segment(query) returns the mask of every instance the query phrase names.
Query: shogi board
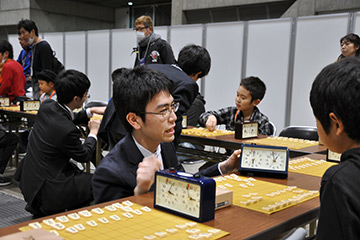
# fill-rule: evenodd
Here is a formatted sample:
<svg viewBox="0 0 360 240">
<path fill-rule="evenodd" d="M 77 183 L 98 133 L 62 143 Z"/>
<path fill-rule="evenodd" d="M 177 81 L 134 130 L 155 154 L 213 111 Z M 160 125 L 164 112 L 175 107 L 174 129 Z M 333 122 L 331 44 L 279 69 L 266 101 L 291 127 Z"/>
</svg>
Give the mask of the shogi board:
<svg viewBox="0 0 360 240">
<path fill-rule="evenodd" d="M 51 219 L 47 221 L 46 220 L 20 228 L 21 232 L 36 228 L 40 225 L 42 229 L 54 232 L 65 239 L 70 240 L 74 239 L 79 240 L 88 239 L 86 240 L 97 239 L 105 240 L 122 239 L 167 239 L 218 239 L 230 233 L 217 229 L 176 216 L 154 209 L 126 201 L 121 203 L 119 202 L 100 209 L 104 213 L 96 213 L 95 210 L 100 211 L 94 205 L 94 209 L 88 211 L 92 216 L 82 215 L 80 210 L 77 214 L 81 217 L 77 220 L 71 219 L 65 212 L 63 216 L 68 218 L 69 222 L 61 222 L 60 218 Z M 63 224 L 64 229 L 59 229 L 54 226 L 54 222 Z M 98 226 L 92 226 L 89 224 L 91 221 Z M 121 219 L 114 219 L 114 215 Z M 130 218 L 124 215 L 133 216 Z M 104 223 L 104 219 L 109 222 Z M 202 238 L 198 236 L 202 234 Z M 71 231 L 74 230 L 78 232 Z"/>
<path fill-rule="evenodd" d="M 328 162 L 324 160 L 317 160 L 311 159 L 307 157 L 301 157 L 303 158 L 296 159 L 289 161 L 289 171 L 304 174 L 313 176 L 322 177 L 326 170 L 332 166 L 337 164 L 339 163 Z"/>
<path fill-rule="evenodd" d="M 210 131 L 206 128 L 199 127 L 199 128 L 184 129 L 182 130 L 182 134 L 186 135 L 197 136 L 206 137 L 217 136 L 234 134 L 234 131 L 224 130 L 216 130 L 212 132 Z"/>
<path fill-rule="evenodd" d="M 274 137 L 270 137 L 258 139 L 253 139 L 245 141 L 247 143 L 255 143 L 259 145 L 263 145 L 278 146 L 288 147 L 290 149 L 295 150 L 310 147 L 315 146 L 319 144 L 319 142 L 317 141 L 308 140 L 295 138 L 281 137 L 276 136 Z"/>
<path fill-rule="evenodd" d="M 319 191 L 314 191 L 297 188 L 296 186 L 287 186 L 263 181 L 250 177 L 242 177 L 235 174 L 231 174 L 214 178 L 216 182 L 216 186 L 224 189 L 233 190 L 233 205 L 264 213 L 269 214 L 285 209 L 316 197 L 319 195 Z"/>
</svg>

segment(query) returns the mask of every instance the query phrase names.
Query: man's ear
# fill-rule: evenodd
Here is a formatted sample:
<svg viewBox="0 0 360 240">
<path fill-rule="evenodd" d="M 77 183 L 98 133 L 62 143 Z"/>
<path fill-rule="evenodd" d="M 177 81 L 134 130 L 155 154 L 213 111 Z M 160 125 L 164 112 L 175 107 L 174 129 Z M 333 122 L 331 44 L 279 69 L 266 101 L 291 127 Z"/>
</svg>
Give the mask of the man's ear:
<svg viewBox="0 0 360 240">
<path fill-rule="evenodd" d="M 191 74 L 190 77 L 191 78 L 196 81 L 200 78 L 198 76 L 203 72 L 201 71 L 195 74 Z"/>
<path fill-rule="evenodd" d="M 257 100 L 253 100 L 252 103 L 252 104 L 254 107 L 258 105 L 261 101 L 260 99 L 255 99 Z"/>
<path fill-rule="evenodd" d="M 53 82 L 49 82 L 49 85 L 52 89 L 54 87 L 54 83 Z"/>
<path fill-rule="evenodd" d="M 341 120 L 342 119 L 339 119 L 332 111 L 329 115 L 332 125 L 335 126 L 336 130 L 336 135 L 341 135 L 344 131 L 344 126 Z"/>
<path fill-rule="evenodd" d="M 134 113 L 133 112 L 129 112 L 126 116 L 126 119 L 129 123 L 134 129 L 139 130 L 141 128 L 140 121 L 142 121 L 140 117 Z"/>
</svg>

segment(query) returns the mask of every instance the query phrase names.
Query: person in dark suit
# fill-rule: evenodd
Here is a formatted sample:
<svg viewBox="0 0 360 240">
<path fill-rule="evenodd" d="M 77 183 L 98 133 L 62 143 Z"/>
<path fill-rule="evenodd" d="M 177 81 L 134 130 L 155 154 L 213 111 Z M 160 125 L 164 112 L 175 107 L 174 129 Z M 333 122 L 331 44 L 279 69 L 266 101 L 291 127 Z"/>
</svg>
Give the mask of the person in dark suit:
<svg viewBox="0 0 360 240">
<path fill-rule="evenodd" d="M 174 168 L 180 171 L 184 171 L 176 156 L 175 147 L 173 143 L 175 131 L 176 113 L 179 108 L 179 103 L 174 101 L 173 94 L 173 82 L 168 79 L 164 74 L 145 67 L 137 67 L 133 69 L 116 69 L 112 75 L 114 83 L 113 92 L 113 98 L 116 111 L 121 121 L 128 133 L 109 153 L 100 163 L 95 172 L 92 182 L 95 203 L 103 202 L 134 195 L 138 195 L 152 190 L 154 181 L 154 175 L 157 170 L 164 169 Z M 230 172 L 238 167 L 238 156 L 241 150 L 236 150 L 228 160 L 201 171 L 199 174 L 206 176 L 213 176 Z"/>
<path fill-rule="evenodd" d="M 178 65 L 162 64 L 150 64 L 145 66 L 149 68 L 163 73 L 173 82 L 174 88 L 172 95 L 174 97 L 174 101 L 180 103 L 179 109 L 176 113 L 177 118 L 176 122 L 174 143 L 176 148 L 178 145 L 182 127 L 182 117 L 191 106 L 198 94 L 199 88 L 196 82 L 199 78 L 206 76 L 210 70 L 211 60 L 209 53 L 205 48 L 195 45 L 188 45 L 181 49 L 178 58 Z M 105 113 L 103 121 L 101 124 L 99 132 L 101 132 L 102 139 L 110 146 L 110 150 L 124 135 L 124 129 L 115 113 L 115 108 L 113 107 L 113 103 L 109 102 L 108 108 Z"/>
<path fill-rule="evenodd" d="M 29 138 L 28 149 L 26 157 L 21 162 L 20 173 L 16 172 L 16 176 L 20 176 L 20 188 L 27 204 L 26 210 L 37 216 L 41 216 L 48 215 L 75 208 L 81 207 L 89 204 L 92 199 L 91 181 L 92 175 L 81 171 L 71 160 L 82 163 L 92 160 L 96 145 L 98 128 L 100 124 L 100 120 L 89 120 L 93 113 L 103 114 L 105 107 L 95 107 L 74 113 L 73 110 L 82 107 L 88 95 L 88 90 L 90 86 L 90 82 L 86 75 L 75 70 L 69 70 L 60 74 L 55 84 L 58 100 L 45 100 L 41 105 L 32 131 Z M 79 124 L 88 124 L 90 132 L 84 143 L 81 142 L 81 134 L 79 129 L 75 126 Z"/>
</svg>

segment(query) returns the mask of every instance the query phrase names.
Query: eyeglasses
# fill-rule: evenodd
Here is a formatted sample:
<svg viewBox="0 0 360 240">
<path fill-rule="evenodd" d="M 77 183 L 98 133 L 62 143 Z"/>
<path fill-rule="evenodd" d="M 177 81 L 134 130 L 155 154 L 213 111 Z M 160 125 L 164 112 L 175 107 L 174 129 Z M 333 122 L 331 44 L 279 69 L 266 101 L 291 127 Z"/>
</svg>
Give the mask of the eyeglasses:
<svg viewBox="0 0 360 240">
<path fill-rule="evenodd" d="M 150 27 L 138 27 L 133 29 L 135 31 L 141 31 Z"/>
<path fill-rule="evenodd" d="M 172 112 L 176 113 L 179 108 L 180 103 L 176 102 L 173 102 L 170 107 L 171 108 L 166 108 L 157 113 L 153 112 L 143 112 L 143 114 L 149 114 L 160 115 L 164 117 L 165 119 L 169 117 Z"/>
</svg>

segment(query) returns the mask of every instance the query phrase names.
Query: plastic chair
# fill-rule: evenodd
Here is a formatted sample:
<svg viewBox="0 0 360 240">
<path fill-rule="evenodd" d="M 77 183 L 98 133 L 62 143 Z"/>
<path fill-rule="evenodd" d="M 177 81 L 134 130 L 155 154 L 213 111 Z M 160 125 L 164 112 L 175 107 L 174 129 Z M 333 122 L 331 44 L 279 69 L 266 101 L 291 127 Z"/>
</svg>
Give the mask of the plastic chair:
<svg viewBox="0 0 360 240">
<path fill-rule="evenodd" d="M 317 129 L 316 127 L 308 126 L 289 126 L 285 128 L 280 132 L 279 136 L 288 137 L 298 138 L 303 139 L 318 141 L 318 136 Z"/>
<path fill-rule="evenodd" d="M 275 124 L 273 122 L 269 121 L 272 126 L 274 131 L 273 132 L 272 136 L 276 136 L 276 132 L 277 130 Z"/>
</svg>

